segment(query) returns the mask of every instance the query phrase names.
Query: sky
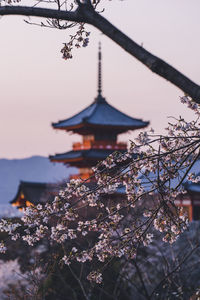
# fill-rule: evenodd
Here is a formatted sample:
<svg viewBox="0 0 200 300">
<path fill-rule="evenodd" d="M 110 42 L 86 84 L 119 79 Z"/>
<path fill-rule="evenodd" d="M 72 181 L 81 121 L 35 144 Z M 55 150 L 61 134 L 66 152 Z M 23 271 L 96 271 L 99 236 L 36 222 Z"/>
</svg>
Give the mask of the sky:
<svg viewBox="0 0 200 300">
<path fill-rule="evenodd" d="M 72 143 L 80 140 L 80 136 L 57 131 L 51 127 L 51 123 L 70 117 L 92 103 L 97 94 L 97 61 L 98 41 L 102 41 L 103 63 L 103 94 L 109 103 L 132 117 L 141 118 L 145 121 L 149 121 L 157 133 L 163 133 L 170 116 L 182 116 L 189 120 L 195 116 L 178 99 L 184 94 L 170 83 L 154 74 L 112 41 L 90 25 L 85 27 L 91 32 L 89 46 L 81 49 L 75 50 L 73 60 L 63 61 L 60 51 L 64 42 L 68 41 L 70 32 L 68 30 L 62 31 L 26 24 L 22 16 L 5 16 L 0 19 L 0 58 L 0 158 L 22 158 L 34 155 L 41 155 L 46 156 L 68 151 L 72 148 Z M 200 61 L 199 57 L 200 49 L 200 20 L 199 16 L 200 6 L 200 0 L 126 0 L 122 1 L 116 0 L 110 1 L 106 0 L 102 2 L 105 9 L 103 14 L 112 23 L 143 47 L 166 61 L 182 72 L 195 82 L 200 84 Z M 120 136 L 120 140 L 133 139 L 139 131 Z"/>
</svg>

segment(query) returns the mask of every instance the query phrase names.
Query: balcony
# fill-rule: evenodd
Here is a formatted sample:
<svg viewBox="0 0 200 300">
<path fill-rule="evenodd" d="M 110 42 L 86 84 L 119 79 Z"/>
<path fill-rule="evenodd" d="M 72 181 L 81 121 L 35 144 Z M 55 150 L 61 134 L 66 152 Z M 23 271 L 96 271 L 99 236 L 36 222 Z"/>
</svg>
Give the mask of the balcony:
<svg viewBox="0 0 200 300">
<path fill-rule="evenodd" d="M 121 150 L 126 150 L 127 148 L 127 144 L 125 143 L 120 142 L 118 143 L 110 141 L 93 141 L 87 140 L 80 143 L 81 142 L 73 143 L 73 150 L 76 151 L 81 150 L 98 149 L 104 149 Z"/>
</svg>

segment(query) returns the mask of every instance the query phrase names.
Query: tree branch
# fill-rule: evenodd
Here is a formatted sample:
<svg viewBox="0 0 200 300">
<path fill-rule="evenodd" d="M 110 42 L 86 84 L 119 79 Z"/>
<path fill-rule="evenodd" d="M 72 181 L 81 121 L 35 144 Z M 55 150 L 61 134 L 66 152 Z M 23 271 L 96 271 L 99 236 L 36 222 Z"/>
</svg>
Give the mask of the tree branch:
<svg viewBox="0 0 200 300">
<path fill-rule="evenodd" d="M 84 17 L 79 13 L 79 7 L 74 11 L 68 11 L 70 12 L 59 10 L 42 8 L 36 7 L 16 6 L 4 6 L 0 7 L 0 14 L 1 16 L 6 15 L 18 15 L 31 16 L 47 18 L 58 19 L 67 21 L 78 22 L 86 22 L 86 20 L 82 18 Z"/>
<path fill-rule="evenodd" d="M 90 24 L 97 28 L 107 36 L 109 37 L 126 51 L 137 59 L 150 69 L 153 72 L 169 81 L 177 87 L 181 89 L 184 93 L 188 94 L 195 102 L 200 103 L 200 86 L 192 81 L 187 77 L 170 65 L 158 57 L 155 56 L 136 43 L 118 29 L 107 20 L 103 16 L 96 12 L 90 2 L 86 1 L 83 3 L 78 1 L 78 7 L 75 11 L 71 12 L 62 11 L 58 10 L 34 7 L 16 6 L 4 6 L 0 7 L 0 15 L 20 15 L 41 17 L 48 18 L 53 18 L 68 21 L 78 22 L 82 22 Z"/>
<path fill-rule="evenodd" d="M 194 252 L 199 248 L 199 245 L 196 245 L 189 253 L 185 255 L 185 256 L 179 264 L 170 272 L 164 277 L 154 289 L 151 294 L 150 297 L 150 299 L 153 299 L 155 293 L 158 289 L 159 287 L 163 285 L 166 280 L 167 279 L 179 269 L 180 269 L 180 268 L 192 254 Z"/>
<path fill-rule="evenodd" d="M 109 37 L 126 51 L 137 59 L 141 62 L 153 72 L 169 81 L 177 87 L 181 89 L 184 93 L 188 94 L 195 102 L 200 103 L 200 86 L 195 83 L 173 67 L 161 59 L 155 56 L 136 43 L 114 26 L 107 20 L 102 16 L 94 11 L 93 12 L 87 10 L 85 16 L 87 20 L 91 24 L 97 28 L 107 36 Z"/>
</svg>

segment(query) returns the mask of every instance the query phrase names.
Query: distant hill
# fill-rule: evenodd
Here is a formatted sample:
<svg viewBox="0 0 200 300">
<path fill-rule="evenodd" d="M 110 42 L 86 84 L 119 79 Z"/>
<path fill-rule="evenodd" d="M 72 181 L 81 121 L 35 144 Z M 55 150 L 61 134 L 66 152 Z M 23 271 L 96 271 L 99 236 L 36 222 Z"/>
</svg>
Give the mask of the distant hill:
<svg viewBox="0 0 200 300">
<path fill-rule="evenodd" d="M 76 173 L 76 168 L 66 168 L 63 164 L 59 163 L 51 163 L 48 158 L 40 156 L 33 156 L 33 157 L 22 159 L 0 159 L 0 205 L 9 203 L 9 201 L 13 199 L 17 191 L 20 180 L 28 181 L 43 182 L 48 182 L 46 183 L 54 182 L 58 182 L 68 178 L 71 173 Z"/>
</svg>

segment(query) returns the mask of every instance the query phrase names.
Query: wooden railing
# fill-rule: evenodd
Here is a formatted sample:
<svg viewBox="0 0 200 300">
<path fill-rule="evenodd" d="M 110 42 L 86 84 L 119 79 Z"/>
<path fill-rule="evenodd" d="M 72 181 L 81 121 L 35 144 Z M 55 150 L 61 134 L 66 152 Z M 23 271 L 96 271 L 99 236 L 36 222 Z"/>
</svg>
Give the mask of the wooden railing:
<svg viewBox="0 0 200 300">
<path fill-rule="evenodd" d="M 73 144 L 73 150 L 76 151 L 80 150 L 97 149 L 104 149 L 121 150 L 126 150 L 127 148 L 127 144 L 125 143 L 120 142 L 118 143 L 110 141 L 83 141 L 82 143 L 78 142 Z"/>
<path fill-rule="evenodd" d="M 91 181 L 94 181 L 95 179 L 92 175 L 91 173 L 85 173 L 83 174 L 75 174 L 70 176 L 70 180 L 73 179 L 79 179 Z"/>
</svg>

